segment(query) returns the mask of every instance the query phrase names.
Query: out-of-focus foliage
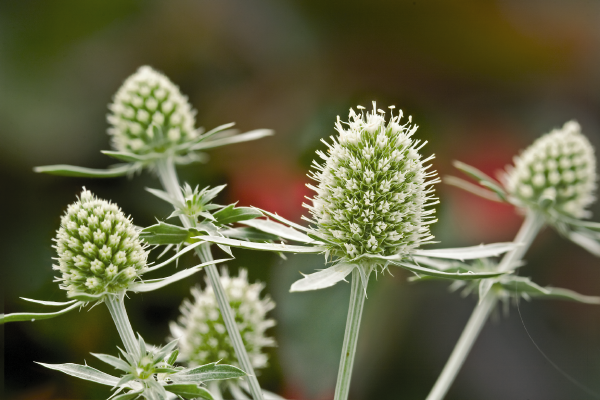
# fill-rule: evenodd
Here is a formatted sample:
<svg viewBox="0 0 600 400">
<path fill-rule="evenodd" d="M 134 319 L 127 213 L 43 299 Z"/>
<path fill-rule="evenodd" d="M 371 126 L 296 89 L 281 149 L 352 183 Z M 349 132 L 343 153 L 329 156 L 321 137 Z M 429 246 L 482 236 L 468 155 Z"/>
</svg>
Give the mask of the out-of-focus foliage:
<svg viewBox="0 0 600 400">
<path fill-rule="evenodd" d="M 102 1 L 31 0 L 0 3 L 0 172 L 3 213 L 1 278 L 5 312 L 19 312 L 30 306 L 17 296 L 61 301 L 64 295 L 53 281 L 51 241 L 65 208 L 84 185 L 99 196 L 114 201 L 142 227 L 169 216 L 170 206 L 143 190 L 158 185 L 147 172 L 133 179 L 88 180 L 35 175 L 32 166 L 63 163 L 103 169 L 113 161 L 99 152 L 110 147 L 106 118 L 107 106 L 124 79 L 142 65 L 151 65 L 174 81 L 198 111 L 197 124 L 208 128 L 235 121 L 240 129 L 273 128 L 276 136 L 211 151 L 209 162 L 180 168 L 181 180 L 201 187 L 229 184 L 215 201 L 220 204 L 254 205 L 298 221 L 304 196 L 310 195 L 306 174 L 316 149 L 325 149 L 318 139 L 334 134 L 334 118 L 355 104 L 394 104 L 420 123 L 420 137 L 429 140 L 428 151 L 438 155 L 433 164 L 442 177 L 452 171 L 451 160 L 460 159 L 492 176 L 534 139 L 572 119 L 578 120 L 595 148 L 600 148 L 600 3 L 585 0 L 544 2 L 511 0 L 450 2 L 439 0 L 388 1 L 244 0 Z M 424 398 L 451 350 L 475 302 L 445 292 L 445 284 L 411 285 L 397 269 L 393 279 L 372 280 L 365 309 L 351 393 L 354 399 Z M 322 256 L 289 256 L 287 262 L 272 254 L 239 250 L 229 268 L 247 267 L 251 281 L 261 279 L 278 305 L 273 317 L 279 322 L 271 332 L 280 346 L 270 350 L 270 365 L 260 376 L 265 388 L 295 399 L 324 399 L 332 397 L 347 306 L 347 284 L 318 293 L 288 294 L 291 283 L 322 265 Z M 104 398 L 90 385 L 43 369 L 32 362 L 63 363 L 86 359 L 93 368 L 102 366 L 87 353 L 110 353 L 119 340 L 107 311 L 71 313 L 56 320 L 9 324 L 4 329 L 4 387 L 6 399 Z M 583 398 L 582 392 L 547 364 L 525 334 L 517 312 L 498 324 L 488 324 L 446 399 Z M 547 301 L 521 304 L 521 314 L 531 334 L 556 363 L 599 393 L 600 362 L 594 354 L 600 334 L 599 310 L 590 306 Z M 437 185 L 441 203 L 432 233 L 447 247 L 511 240 L 521 222 L 511 206 L 489 202 L 445 185 Z M 547 229 L 529 252 L 523 274 L 544 286 L 553 285 L 597 295 L 600 276 L 597 260 Z M 168 320 L 176 318 L 178 306 L 191 286 L 204 280 L 200 274 L 163 290 L 132 297 L 127 306 L 133 327 L 154 344 L 161 344 L 168 333 Z M 191 256 L 179 263 L 193 266 Z M 599 206 L 591 208 L 598 221 Z"/>
</svg>

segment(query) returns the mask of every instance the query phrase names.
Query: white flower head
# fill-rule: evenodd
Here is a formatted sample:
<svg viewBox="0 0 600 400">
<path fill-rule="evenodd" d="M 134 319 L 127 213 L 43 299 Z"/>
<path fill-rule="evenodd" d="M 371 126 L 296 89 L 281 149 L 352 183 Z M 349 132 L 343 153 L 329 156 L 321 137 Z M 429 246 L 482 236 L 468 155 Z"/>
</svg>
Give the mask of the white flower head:
<svg viewBox="0 0 600 400">
<path fill-rule="evenodd" d="M 127 78 L 114 96 L 113 103 L 109 105 L 110 112 L 107 117 L 110 127 L 107 132 L 112 136 L 113 147 L 117 150 L 142 155 L 154 152 L 162 152 L 197 137 L 195 129 L 195 111 L 176 85 L 171 82 L 167 77 L 148 66 L 142 66 L 134 74 Z M 157 138 L 151 126 L 154 125 L 161 129 L 162 137 Z"/>
<path fill-rule="evenodd" d="M 365 254 L 374 254 L 388 256 L 396 254 L 407 255 L 422 243 L 433 238 L 430 233 L 429 224 L 435 222 L 433 209 L 427 208 L 438 202 L 433 196 L 432 184 L 438 182 L 435 171 L 427 172 L 428 166 L 423 165 L 434 157 L 422 160 L 419 151 L 425 143 L 411 138 L 418 127 L 411 124 L 412 118 L 406 123 L 401 124 L 402 112 L 391 116 L 387 122 L 383 110 L 377 110 L 374 102 L 372 111 L 357 113 L 351 108 L 348 123 L 343 123 L 338 119 L 336 126 L 339 136 L 331 138 L 328 153 L 317 152 L 325 162 L 317 166 L 310 176 L 319 183 L 317 187 L 309 185 L 317 193 L 308 207 L 316 225 L 316 234 L 324 238 L 331 253 L 349 259 Z"/>
<path fill-rule="evenodd" d="M 61 221 L 61 225 L 57 232 L 55 248 L 58 254 L 58 264 L 53 267 L 62 273 L 60 288 L 67 290 L 69 296 L 79 293 L 91 294 L 93 295 L 106 292 L 118 292 L 127 288 L 136 277 L 146 269 L 147 253 L 139 239 L 138 234 L 130 218 L 126 217 L 118 206 L 107 201 L 98 198 L 84 188 L 78 200 L 69 206 Z"/>
<path fill-rule="evenodd" d="M 191 291 L 193 300 L 185 299 L 180 308 L 181 314 L 177 322 L 172 322 L 170 326 L 172 338 L 179 338 L 179 359 L 186 362 L 191 366 L 202 365 L 219 360 L 223 364 L 238 365 L 237 357 L 231 343 L 212 288 L 207 279 L 205 290 L 195 286 Z M 267 355 L 263 352 L 263 348 L 275 346 L 274 339 L 266 336 L 266 330 L 275 325 L 275 321 L 267 318 L 267 312 L 273 309 L 275 305 L 269 296 L 260 297 L 260 293 L 264 288 L 264 284 L 260 283 L 249 284 L 246 269 L 240 269 L 239 275 L 235 277 L 230 277 L 226 268 L 222 269 L 221 282 L 227 295 L 252 366 L 257 369 L 267 367 Z"/>
<path fill-rule="evenodd" d="M 580 125 L 574 121 L 568 121 L 561 129 L 555 129 L 539 138 L 519 156 L 515 158 L 515 166 L 509 168 L 504 178 L 507 191 L 520 203 L 526 207 L 539 208 L 541 204 L 551 204 L 552 209 L 564 215 L 576 218 L 589 217 L 589 212 L 585 209 L 595 201 L 596 177 L 596 160 L 593 148 L 588 140 L 581 132 Z M 552 201 L 544 203 L 545 198 Z"/>
</svg>

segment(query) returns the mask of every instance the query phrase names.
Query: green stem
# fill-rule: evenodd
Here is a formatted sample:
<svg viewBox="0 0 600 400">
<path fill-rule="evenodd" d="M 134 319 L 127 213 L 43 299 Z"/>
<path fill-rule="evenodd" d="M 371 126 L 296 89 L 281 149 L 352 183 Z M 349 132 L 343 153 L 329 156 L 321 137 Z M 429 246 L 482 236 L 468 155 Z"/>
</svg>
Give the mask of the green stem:
<svg viewBox="0 0 600 400">
<path fill-rule="evenodd" d="M 358 337 L 363 308 L 365 300 L 365 295 L 358 269 L 360 265 L 352 270 L 352 277 L 349 307 L 344 338 L 339 370 L 336 384 L 334 400 L 346 400 L 348 396 Z"/>
<path fill-rule="evenodd" d="M 233 347 L 241 367 L 248 375 L 249 387 L 254 400 L 263 400 L 262 392 L 237 326 L 234 315 L 223 287 L 220 280 L 220 276 L 215 265 L 210 265 L 205 268 L 219 307 Z M 183 202 L 183 198 L 173 160 L 169 159 L 160 160 L 157 164 L 159 178 L 164 188 L 170 195 Z M 210 248 L 210 244 L 206 243 L 195 249 L 196 254 L 203 263 L 213 260 Z M 184 216 L 180 216 L 183 225 L 187 228 L 191 228 L 196 221 L 191 221 Z"/>
<path fill-rule="evenodd" d="M 475 308 L 456 345 L 451 355 L 426 400 L 439 400 L 443 399 L 456 377 L 482 328 L 498 300 L 496 293 L 491 289 Z M 542 227 L 544 223 L 544 219 L 542 215 L 533 211 L 529 211 L 514 241 L 520 245 L 505 255 L 498 266 L 498 271 L 507 271 L 514 267 L 521 260 Z"/>
<path fill-rule="evenodd" d="M 127 352 L 139 358 L 140 357 L 139 350 L 139 346 L 129 320 L 124 304 L 124 292 L 115 294 L 115 296 L 109 295 L 105 297 L 105 302 L 107 306 L 115 324 Z"/>
</svg>

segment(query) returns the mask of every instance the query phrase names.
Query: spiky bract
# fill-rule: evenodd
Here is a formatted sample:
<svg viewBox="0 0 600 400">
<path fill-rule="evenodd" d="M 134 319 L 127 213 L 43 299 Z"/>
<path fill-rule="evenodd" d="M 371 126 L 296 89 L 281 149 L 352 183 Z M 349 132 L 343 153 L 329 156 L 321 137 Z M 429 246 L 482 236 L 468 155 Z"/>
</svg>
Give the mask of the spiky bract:
<svg viewBox="0 0 600 400">
<path fill-rule="evenodd" d="M 126 80 L 114 96 L 113 103 L 108 106 L 111 112 L 106 118 L 111 125 L 108 131 L 112 138 L 114 149 L 141 155 L 152 153 L 161 153 L 179 144 L 185 143 L 198 135 L 195 129 L 195 112 L 190 105 L 186 97 L 182 95 L 178 87 L 171 82 L 167 77 L 148 66 L 143 66 Z M 156 137 L 156 133 L 151 127 L 151 123 L 160 128 L 161 137 Z"/>
<path fill-rule="evenodd" d="M 505 177 L 505 185 L 508 191 L 523 206 L 538 209 L 550 209 L 571 217 L 580 218 L 589 216 L 589 212 L 584 209 L 595 201 L 594 192 L 596 188 L 596 161 L 593 148 L 587 138 L 581 134 L 580 125 L 574 121 L 569 121 L 560 129 L 555 129 L 538 139 L 521 154 L 514 159 L 515 165 L 509 169 Z"/>
<path fill-rule="evenodd" d="M 179 339 L 179 359 L 188 363 L 192 366 L 205 364 L 217 360 L 225 364 L 238 365 L 238 361 L 227 332 L 212 288 L 207 280 L 205 290 L 195 286 L 191 292 L 193 300 L 185 299 L 180 308 L 181 314 L 177 323 L 173 322 L 170 325 L 172 337 Z M 267 357 L 262 348 L 275 345 L 274 339 L 266 336 L 265 331 L 276 324 L 273 319 L 267 319 L 266 313 L 274 308 L 274 303 L 268 295 L 261 299 L 260 294 L 264 287 L 262 283 L 248 284 L 247 270 L 241 269 L 237 277 L 230 277 L 225 267 L 220 278 L 226 293 L 251 363 L 254 368 L 263 368 L 267 366 Z"/>
<path fill-rule="evenodd" d="M 106 292 L 118 292 L 126 288 L 146 268 L 147 254 L 138 237 L 138 233 L 131 221 L 117 205 L 95 197 L 90 191 L 84 189 L 76 202 L 70 205 L 61 220 L 61 225 L 57 233 L 55 248 L 58 253 L 58 264 L 52 267 L 62 272 L 61 286 L 71 296 L 81 293 L 93 295 Z"/>
<path fill-rule="evenodd" d="M 318 193 L 312 200 L 313 205 L 307 205 L 316 225 L 316 235 L 323 238 L 332 254 L 349 260 L 364 254 L 393 255 L 408 255 L 412 249 L 433 238 L 428 225 L 436 221 L 433 216 L 435 210 L 426 208 L 438 202 L 432 195 L 433 189 L 432 184 L 437 182 L 436 172 L 426 170 L 430 167 L 423 165 L 434 157 L 422 160 L 419 151 L 425 143 L 411 138 L 417 129 L 410 116 L 407 123 L 401 124 L 402 112 L 391 116 L 389 122 L 385 121 L 385 111 L 377 110 L 374 103 L 373 111 L 367 114 L 361 109 L 359 115 L 351 108 L 348 123 L 341 122 L 338 116 L 336 126 L 339 136 L 331 138 L 331 143 L 324 142 L 329 148 L 327 154 L 320 151 L 316 153 L 326 162 L 321 165 L 315 161 L 312 166 L 316 169 L 309 175 L 319 183 L 317 187 L 307 185 Z"/>
</svg>

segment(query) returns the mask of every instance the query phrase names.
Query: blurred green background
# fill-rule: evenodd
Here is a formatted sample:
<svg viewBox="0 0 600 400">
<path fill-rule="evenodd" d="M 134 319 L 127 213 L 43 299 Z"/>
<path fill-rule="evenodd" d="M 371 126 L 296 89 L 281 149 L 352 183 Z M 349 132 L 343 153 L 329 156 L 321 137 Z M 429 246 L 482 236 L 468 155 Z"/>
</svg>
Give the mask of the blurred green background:
<svg viewBox="0 0 600 400">
<path fill-rule="evenodd" d="M 434 165 L 441 175 L 455 173 L 450 162 L 457 158 L 492 174 L 511 162 L 512 157 L 543 133 L 576 118 L 596 148 L 600 148 L 600 2 L 591 0 L 425 1 L 258 0 L 84 1 L 25 0 L 0 2 L 0 171 L 2 282 L 5 313 L 40 309 L 20 300 L 19 296 L 59 301 L 66 297 L 53 280 L 51 244 L 62 213 L 84 186 L 101 197 L 115 201 L 143 227 L 169 215 L 169 207 L 143 189 L 160 185 L 147 172 L 133 179 L 89 180 L 35 175 L 31 169 L 37 165 L 63 163 L 102 168 L 112 162 L 98 151 L 109 148 L 105 117 L 108 103 L 124 79 L 146 63 L 167 74 L 187 95 L 198 112 L 198 125 L 210 128 L 235 120 L 240 129 L 273 128 L 277 136 L 213 151 L 209 163 L 180 168 L 181 179 L 199 185 L 229 184 L 219 201 L 260 206 L 299 222 L 308 179 L 305 175 L 316 150 L 325 148 L 318 140 L 334 134 L 333 124 L 337 115 L 345 119 L 350 106 L 397 105 L 419 125 L 418 137 L 429 141 L 423 152 L 437 154 Z M 371 282 L 361 330 L 350 399 L 423 399 L 439 374 L 476 301 L 448 292 L 446 283 L 408 284 L 406 273 L 398 269 Z M 323 265 L 323 257 L 289 256 L 287 261 L 270 254 L 238 251 L 230 268 L 247 267 L 252 280 L 261 279 L 278 305 L 272 314 L 279 324 L 270 331 L 280 345 L 271 351 L 270 366 L 259 377 L 265 387 L 290 399 L 332 399 L 350 289 L 347 283 L 314 293 L 288 294 L 290 283 Z M 87 363 L 111 372 L 88 352 L 114 353 L 120 342 L 105 306 L 47 321 L 4 326 L 4 399 L 106 399 L 110 389 L 42 368 L 32 361 Z M 516 308 L 486 326 L 446 399 L 521 399 L 556 400 L 592 398 L 545 361 L 527 335 Z M 521 302 L 521 317 L 535 341 L 557 365 L 600 394 L 600 307 L 553 301 Z M 436 186 L 441 202 L 433 232 L 445 247 L 513 239 L 521 220 L 511 207 L 493 204 L 442 184 Z M 600 261 L 546 229 L 531 249 L 521 273 L 542 284 L 566 287 L 588 294 L 600 294 Z M 151 343 L 164 343 L 170 321 L 192 285 L 204 281 L 200 274 L 160 291 L 132 296 L 126 305 L 134 327 Z"/>
</svg>

